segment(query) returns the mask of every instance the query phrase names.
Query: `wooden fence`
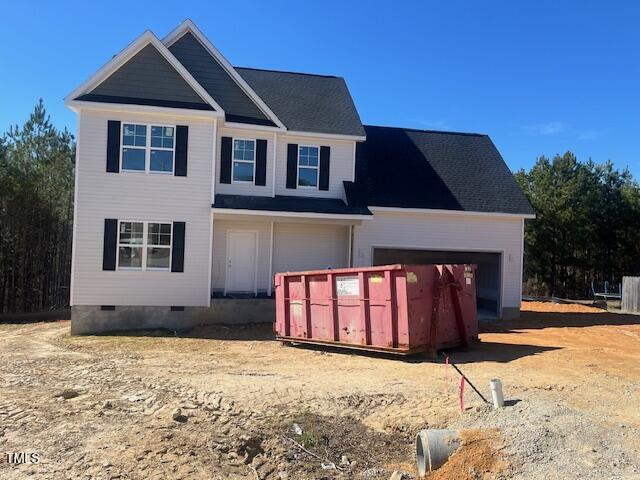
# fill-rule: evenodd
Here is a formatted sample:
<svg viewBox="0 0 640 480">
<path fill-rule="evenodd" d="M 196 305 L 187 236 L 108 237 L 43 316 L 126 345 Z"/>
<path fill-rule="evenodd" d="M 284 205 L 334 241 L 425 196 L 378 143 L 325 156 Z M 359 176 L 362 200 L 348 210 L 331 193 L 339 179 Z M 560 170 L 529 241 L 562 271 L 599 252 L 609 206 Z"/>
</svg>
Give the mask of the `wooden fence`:
<svg viewBox="0 0 640 480">
<path fill-rule="evenodd" d="M 622 285 L 622 302 L 621 307 L 622 311 L 640 313 L 640 277 L 623 276 Z"/>
</svg>

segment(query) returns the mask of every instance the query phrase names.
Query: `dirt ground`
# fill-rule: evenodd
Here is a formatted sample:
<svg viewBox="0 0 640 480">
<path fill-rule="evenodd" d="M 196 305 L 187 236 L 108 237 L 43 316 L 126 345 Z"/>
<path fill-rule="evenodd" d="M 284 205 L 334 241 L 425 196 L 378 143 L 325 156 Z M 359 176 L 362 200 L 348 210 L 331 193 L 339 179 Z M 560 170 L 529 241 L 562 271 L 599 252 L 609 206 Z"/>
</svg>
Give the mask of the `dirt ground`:
<svg viewBox="0 0 640 480">
<path fill-rule="evenodd" d="M 464 412 L 460 412 L 458 375 L 440 361 L 417 358 L 409 361 L 388 356 L 358 354 L 348 351 L 283 346 L 274 340 L 270 326 L 207 327 L 179 336 L 158 332 L 135 335 L 70 337 L 68 321 L 0 326 L 0 478 L 200 479 L 389 479 L 396 470 L 396 479 L 416 477 L 413 438 L 421 428 L 450 428 L 462 430 L 462 446 L 441 469 L 430 474 L 429 479 L 640 479 L 640 317 L 610 313 L 584 306 L 526 302 L 520 321 L 482 323 L 481 342 L 467 352 L 451 351 L 449 355 L 488 398 L 490 378 L 501 378 L 508 404 L 500 411 L 489 408 L 466 386 Z M 38 453 L 39 463 L 9 463 L 8 452 Z"/>
</svg>

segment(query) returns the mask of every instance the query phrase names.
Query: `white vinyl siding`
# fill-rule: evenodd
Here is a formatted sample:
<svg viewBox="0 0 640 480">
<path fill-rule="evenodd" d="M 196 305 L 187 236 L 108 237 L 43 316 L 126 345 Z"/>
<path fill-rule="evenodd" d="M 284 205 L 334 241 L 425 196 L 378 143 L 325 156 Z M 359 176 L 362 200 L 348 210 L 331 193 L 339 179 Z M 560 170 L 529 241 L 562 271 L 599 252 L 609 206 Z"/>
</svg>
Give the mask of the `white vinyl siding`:
<svg viewBox="0 0 640 480">
<path fill-rule="evenodd" d="M 72 305 L 86 305 L 209 306 L 208 288 L 211 210 L 211 175 L 214 127 L 213 121 L 195 119 L 191 117 L 92 111 L 84 110 L 79 117 L 78 172 Z M 187 125 L 189 129 L 188 152 L 188 177 L 168 175 L 123 175 L 106 172 L 107 120 L 150 125 Z M 104 223 L 106 217 L 139 222 L 161 220 L 168 222 L 181 221 L 186 222 L 184 272 L 152 271 L 102 271 Z"/>
<path fill-rule="evenodd" d="M 275 195 L 335 198 L 344 198 L 344 192 L 343 181 L 353 181 L 355 141 L 328 139 L 321 137 L 292 136 L 286 134 L 276 133 L 277 138 L 275 180 Z M 216 150 L 215 193 L 220 194 L 272 196 L 273 192 L 274 173 L 273 166 L 274 133 L 245 129 L 224 127 L 219 129 Z M 221 136 L 242 139 L 267 139 L 266 180 L 266 186 L 260 186 L 250 183 L 242 183 L 238 182 L 229 184 L 220 183 Z M 329 190 L 325 191 L 310 187 L 291 189 L 286 189 L 287 145 L 290 143 L 305 145 L 330 146 L 331 150 L 330 155 L 330 167 Z"/>
<path fill-rule="evenodd" d="M 347 263 L 348 227 L 344 225 L 318 224 L 307 222 L 287 222 L 280 218 L 274 223 L 273 252 L 273 274 L 280 272 L 316 269 L 345 267 Z M 227 219 L 216 219 L 214 213 L 213 232 L 212 278 L 212 290 L 222 292 L 225 286 L 227 237 L 228 230 L 240 231 L 245 230 L 258 232 L 258 245 L 257 290 L 264 293 L 273 279 L 269 273 L 269 264 L 271 221 L 258 218 L 254 216 L 231 220 Z"/>
<path fill-rule="evenodd" d="M 405 248 L 433 250 L 449 250 L 502 253 L 502 308 L 519 307 L 521 298 L 522 218 L 508 218 L 496 216 L 477 216 L 457 214 L 404 213 L 374 212 L 373 219 L 354 227 L 353 258 L 354 266 L 371 266 L 373 247 Z"/>
<path fill-rule="evenodd" d="M 274 251 L 273 264 L 274 274 L 279 272 L 309 270 L 324 269 L 330 267 L 335 269 L 347 267 L 348 227 L 341 225 L 302 223 L 276 223 L 274 230 Z"/>
<path fill-rule="evenodd" d="M 311 197 L 336 198 L 344 198 L 344 188 L 343 184 L 344 180 L 353 181 L 353 171 L 354 141 L 330 140 L 321 138 L 284 135 L 279 135 L 277 144 L 278 158 L 276 166 L 276 195 L 304 196 Z M 329 190 L 324 191 L 317 188 L 301 187 L 294 189 L 286 189 L 287 149 L 288 144 L 330 146 L 330 163 Z"/>
<path fill-rule="evenodd" d="M 219 128 L 218 137 L 216 143 L 216 149 L 215 194 L 270 196 L 272 195 L 273 175 L 273 153 L 274 135 L 270 133 L 246 129 L 224 128 Z M 232 181 L 230 184 L 220 183 L 221 137 L 230 137 L 233 139 L 256 140 L 261 139 L 267 140 L 266 165 L 266 186 L 261 186 L 255 185 L 255 161 L 256 143 L 254 143 L 254 179 L 250 182 L 244 182 Z M 232 180 L 233 178 L 233 148 L 234 146 L 232 142 Z"/>
</svg>

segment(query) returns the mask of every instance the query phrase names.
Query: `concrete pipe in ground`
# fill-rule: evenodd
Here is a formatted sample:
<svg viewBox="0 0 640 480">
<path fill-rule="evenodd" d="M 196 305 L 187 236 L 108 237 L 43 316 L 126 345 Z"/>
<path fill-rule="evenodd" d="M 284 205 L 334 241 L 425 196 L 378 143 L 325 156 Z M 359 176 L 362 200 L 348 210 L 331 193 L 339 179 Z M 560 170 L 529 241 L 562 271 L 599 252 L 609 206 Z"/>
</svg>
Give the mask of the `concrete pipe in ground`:
<svg viewBox="0 0 640 480">
<path fill-rule="evenodd" d="M 460 446 L 459 432 L 455 430 L 437 429 L 426 429 L 419 431 L 416 437 L 416 449 L 417 469 L 420 478 L 424 477 L 428 471 L 435 470 L 443 465 L 448 459 Z"/>
</svg>

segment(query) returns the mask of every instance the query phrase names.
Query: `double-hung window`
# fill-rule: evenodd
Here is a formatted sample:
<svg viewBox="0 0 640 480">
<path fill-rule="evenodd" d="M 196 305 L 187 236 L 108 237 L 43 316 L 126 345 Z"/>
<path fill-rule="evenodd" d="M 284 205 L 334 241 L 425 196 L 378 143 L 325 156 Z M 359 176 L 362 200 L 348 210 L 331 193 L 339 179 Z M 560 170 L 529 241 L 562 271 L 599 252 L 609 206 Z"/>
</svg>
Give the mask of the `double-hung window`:
<svg viewBox="0 0 640 480">
<path fill-rule="evenodd" d="M 118 270 L 159 270 L 170 271 L 172 241 L 172 223 L 148 222 L 120 221 L 118 231 Z"/>
<path fill-rule="evenodd" d="M 318 188 L 319 168 L 319 147 L 315 146 L 304 146 L 300 145 L 298 152 L 298 186 L 303 187 Z"/>
<path fill-rule="evenodd" d="M 134 222 L 122 221 L 119 223 L 118 236 L 118 265 L 119 269 L 142 269 L 143 263 L 144 223 L 140 222 Z"/>
<path fill-rule="evenodd" d="M 253 183 L 255 176 L 255 140 L 234 139 L 233 144 L 233 166 L 232 179 L 234 183 Z"/>
<path fill-rule="evenodd" d="M 172 174 L 174 169 L 175 143 L 175 126 L 169 126 L 123 123 L 122 134 L 121 171 L 161 173 Z"/>
</svg>

